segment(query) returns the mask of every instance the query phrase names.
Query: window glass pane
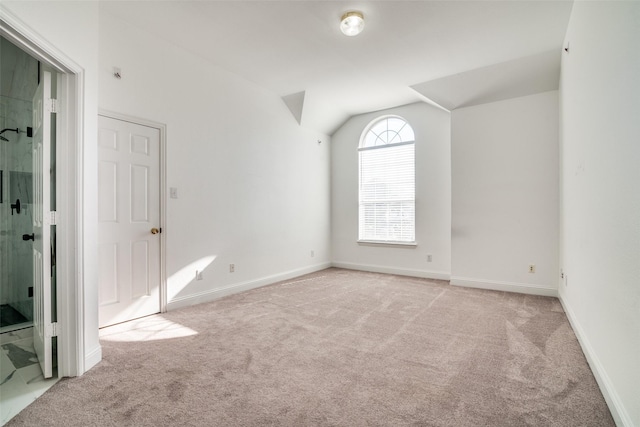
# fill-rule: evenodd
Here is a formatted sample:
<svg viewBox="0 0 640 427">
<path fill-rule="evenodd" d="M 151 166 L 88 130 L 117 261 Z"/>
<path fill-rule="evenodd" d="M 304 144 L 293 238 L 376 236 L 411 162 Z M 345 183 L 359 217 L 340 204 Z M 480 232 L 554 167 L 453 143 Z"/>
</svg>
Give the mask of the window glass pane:
<svg viewBox="0 0 640 427">
<path fill-rule="evenodd" d="M 371 147 L 397 143 L 414 141 L 414 132 L 410 125 L 402 119 L 397 117 L 388 117 L 380 120 L 370 127 L 365 136 L 361 144 L 361 147 Z"/>
<path fill-rule="evenodd" d="M 401 129 L 407 125 L 407 124 L 403 119 L 395 117 L 391 117 L 385 120 L 387 120 L 387 128 L 396 132 L 400 131 Z"/>
<path fill-rule="evenodd" d="M 413 129 L 409 126 L 408 125 L 404 127 L 399 131 L 400 139 L 403 141 L 414 141 L 415 139 L 414 133 Z"/>
<path fill-rule="evenodd" d="M 374 134 L 376 133 L 370 131 L 366 134 L 364 144 L 365 147 L 370 147 L 375 146 L 376 139 L 378 138 L 377 134 Z"/>
<path fill-rule="evenodd" d="M 378 135 L 382 133 L 387 130 L 387 124 L 386 120 L 382 120 L 378 122 L 372 127 L 371 126 L 370 132 L 372 132 Z"/>
</svg>

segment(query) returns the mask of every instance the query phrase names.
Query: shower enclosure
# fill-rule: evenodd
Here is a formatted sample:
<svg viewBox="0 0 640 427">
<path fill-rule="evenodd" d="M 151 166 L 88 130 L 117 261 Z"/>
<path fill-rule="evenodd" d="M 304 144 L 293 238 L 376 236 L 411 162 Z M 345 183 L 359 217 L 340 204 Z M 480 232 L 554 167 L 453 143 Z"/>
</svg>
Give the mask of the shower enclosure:
<svg viewBox="0 0 640 427">
<path fill-rule="evenodd" d="M 33 320 L 33 215 L 32 125 L 32 102 L 38 83 L 39 67 L 37 61 L 3 38 L 0 38 L 0 234 L 0 333 L 30 326 Z"/>
</svg>

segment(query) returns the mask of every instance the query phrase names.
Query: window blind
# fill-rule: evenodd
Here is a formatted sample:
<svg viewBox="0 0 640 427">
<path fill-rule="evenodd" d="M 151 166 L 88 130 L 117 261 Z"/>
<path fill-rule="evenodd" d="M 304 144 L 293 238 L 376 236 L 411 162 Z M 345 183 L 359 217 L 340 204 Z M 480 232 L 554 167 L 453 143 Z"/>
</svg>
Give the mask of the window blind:
<svg viewBox="0 0 640 427">
<path fill-rule="evenodd" d="M 415 242 L 415 175 L 414 142 L 406 143 L 363 148 L 359 149 L 360 175 L 359 202 L 359 240 L 391 242 Z"/>
</svg>

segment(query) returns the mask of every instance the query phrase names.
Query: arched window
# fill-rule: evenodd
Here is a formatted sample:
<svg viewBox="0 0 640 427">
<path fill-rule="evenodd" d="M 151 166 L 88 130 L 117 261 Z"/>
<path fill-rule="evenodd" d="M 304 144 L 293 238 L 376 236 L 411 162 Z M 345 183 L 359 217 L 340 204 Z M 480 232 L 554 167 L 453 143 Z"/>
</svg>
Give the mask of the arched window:
<svg viewBox="0 0 640 427">
<path fill-rule="evenodd" d="M 412 128 L 402 117 L 386 116 L 373 121 L 363 132 L 358 150 L 359 155 L 359 241 L 411 243 L 415 243 L 415 136 Z"/>
</svg>

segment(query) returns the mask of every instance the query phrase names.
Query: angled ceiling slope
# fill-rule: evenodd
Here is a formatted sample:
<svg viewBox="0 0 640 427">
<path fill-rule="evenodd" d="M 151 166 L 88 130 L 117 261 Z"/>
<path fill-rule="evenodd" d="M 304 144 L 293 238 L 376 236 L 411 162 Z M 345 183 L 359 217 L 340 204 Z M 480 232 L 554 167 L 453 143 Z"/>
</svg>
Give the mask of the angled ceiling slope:
<svg viewBox="0 0 640 427">
<path fill-rule="evenodd" d="M 292 94 L 282 97 L 282 99 L 300 126 L 302 124 L 302 116 L 304 107 L 305 91 L 303 91 L 296 93 Z"/>
<path fill-rule="evenodd" d="M 561 52 L 554 50 L 543 53 L 500 63 L 417 84 L 411 87 L 417 92 L 448 110 L 504 100 L 558 89 L 559 83 Z"/>
</svg>

